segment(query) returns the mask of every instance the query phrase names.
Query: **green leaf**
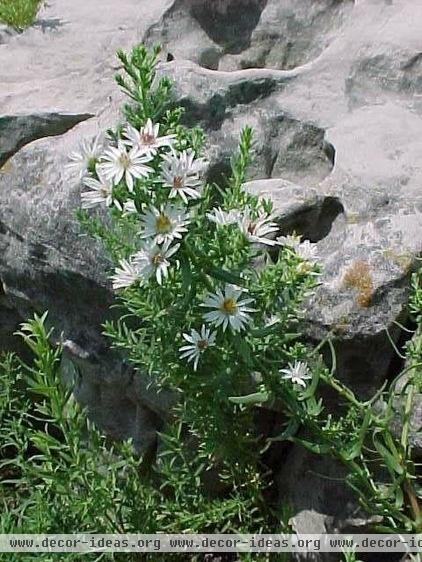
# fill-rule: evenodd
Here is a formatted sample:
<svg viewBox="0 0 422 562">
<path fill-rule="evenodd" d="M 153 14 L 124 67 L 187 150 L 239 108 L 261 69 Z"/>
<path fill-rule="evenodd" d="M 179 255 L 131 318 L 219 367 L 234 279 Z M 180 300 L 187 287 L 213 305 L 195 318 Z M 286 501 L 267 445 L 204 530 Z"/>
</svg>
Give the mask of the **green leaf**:
<svg viewBox="0 0 422 562">
<path fill-rule="evenodd" d="M 232 403 L 240 405 L 249 404 L 258 404 L 267 402 L 271 398 L 271 393 L 267 391 L 260 391 L 262 392 L 253 393 L 248 395 L 235 397 L 229 397 L 228 400 Z"/>
<path fill-rule="evenodd" d="M 345 460 L 350 461 L 354 459 L 360 455 L 362 451 L 363 444 L 369 425 L 372 415 L 371 409 L 369 407 L 365 414 L 364 420 L 360 430 L 357 438 L 351 448 L 343 455 Z"/>
<path fill-rule="evenodd" d="M 211 267 L 207 271 L 210 276 L 218 280 L 223 281 L 227 283 L 234 284 L 240 286 L 245 286 L 245 280 L 237 274 L 230 272 L 221 268 Z"/>
<path fill-rule="evenodd" d="M 182 288 L 184 292 L 188 291 L 191 285 L 192 279 L 192 273 L 189 261 L 185 259 L 182 259 L 181 262 L 182 284 Z"/>
<path fill-rule="evenodd" d="M 300 427 L 300 423 L 295 419 L 291 419 L 288 424 L 285 430 L 278 436 L 270 439 L 272 441 L 282 441 L 289 440 L 296 435 L 296 434 Z"/>
<path fill-rule="evenodd" d="M 319 380 L 319 372 L 317 368 L 313 374 L 313 376 L 312 381 L 310 386 L 301 394 L 299 399 L 302 400 L 306 400 L 314 396 L 315 393 L 318 386 Z"/>
<path fill-rule="evenodd" d="M 234 337 L 234 344 L 236 349 L 247 366 L 252 367 L 253 365 L 253 359 L 251 349 L 247 342 L 244 339 L 236 337 L 235 339 Z"/>
<path fill-rule="evenodd" d="M 375 437 L 374 437 L 373 441 L 376 448 L 380 454 L 383 458 L 387 466 L 391 471 L 395 472 L 399 475 L 404 475 L 404 469 L 397 458 Z"/>
<path fill-rule="evenodd" d="M 311 452 L 322 455 L 328 454 L 331 450 L 331 445 L 314 443 L 301 438 L 293 437 L 290 440 L 301 445 Z"/>
</svg>

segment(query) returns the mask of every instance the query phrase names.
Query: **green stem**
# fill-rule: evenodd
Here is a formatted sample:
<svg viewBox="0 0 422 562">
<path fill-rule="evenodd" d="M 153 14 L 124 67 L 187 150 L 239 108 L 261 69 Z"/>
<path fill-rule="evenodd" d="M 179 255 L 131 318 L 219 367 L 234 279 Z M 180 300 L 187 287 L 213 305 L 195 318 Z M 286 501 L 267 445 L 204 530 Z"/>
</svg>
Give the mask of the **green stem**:
<svg viewBox="0 0 422 562">
<path fill-rule="evenodd" d="M 209 291 L 213 291 L 214 289 L 207 275 L 203 272 L 201 267 L 189 243 L 184 239 L 183 245 L 187 255 L 192 263 L 196 268 L 199 275 L 203 281 Z"/>
<path fill-rule="evenodd" d="M 409 386 L 407 394 L 404 414 L 403 421 L 403 425 L 401 437 L 401 444 L 405 453 L 408 448 L 408 441 L 410 426 L 410 417 L 412 404 L 415 392 L 415 388 L 412 382 Z"/>
</svg>

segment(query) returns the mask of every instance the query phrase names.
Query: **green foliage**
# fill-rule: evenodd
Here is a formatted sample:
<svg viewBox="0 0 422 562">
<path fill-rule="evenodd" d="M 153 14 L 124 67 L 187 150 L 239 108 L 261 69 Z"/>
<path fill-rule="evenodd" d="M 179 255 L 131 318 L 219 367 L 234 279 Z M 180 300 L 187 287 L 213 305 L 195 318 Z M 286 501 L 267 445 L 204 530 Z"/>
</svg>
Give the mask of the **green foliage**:
<svg viewBox="0 0 422 562">
<path fill-rule="evenodd" d="M 347 469 L 347 482 L 356 493 L 364 510 L 382 522 L 374 527 L 383 532 L 420 532 L 422 527 L 420 503 L 422 496 L 420 472 L 412 454 L 412 448 L 409 438 L 411 413 L 416 393 L 420 391 L 420 383 L 422 362 L 421 327 L 421 311 L 419 295 L 414 290 L 410 302 L 410 308 L 415 317 L 418 328 L 406 347 L 406 367 L 399 375 L 389 389 L 382 388 L 370 401 L 360 401 L 351 390 L 335 377 L 336 364 L 333 342 L 329 337 L 319 345 L 319 349 L 326 345 L 331 348 L 333 368 L 329 371 L 323 367 L 322 360 L 320 370 L 314 373 L 313 383 L 299 400 L 282 398 L 290 419 L 285 431 L 278 439 L 289 439 L 302 445 L 314 453 L 329 455 L 343 463 Z M 326 385 L 336 392 L 343 403 L 344 414 L 326 412 L 319 394 L 321 385 Z M 419 286 L 422 274 L 420 270 L 413 278 L 414 287 Z M 405 379 L 401 391 L 397 392 L 397 384 L 400 379 Z M 397 419 L 401 420 L 401 428 L 399 432 L 394 429 Z M 306 428 L 306 440 L 298 431 L 300 427 Z"/>
<path fill-rule="evenodd" d="M 344 562 L 361 562 L 357 557 L 356 553 L 350 551 L 344 553 Z"/>
<path fill-rule="evenodd" d="M 45 316 L 35 318 L 22 326 L 21 335 L 34 354 L 34 362 L 27 366 L 10 354 L 3 358 L 0 367 L 0 502 L 4 508 L 0 511 L 0 533 L 71 533 L 79 530 L 93 533 L 226 532 L 237 530 L 259 529 L 262 522 L 250 495 L 239 489 L 229 497 L 213 497 L 201 490 L 200 476 L 206 459 L 181 443 L 181 425 L 173 426 L 163 438 L 164 448 L 153 471 L 146 470 L 129 441 L 107 446 L 105 437 L 88 421 L 85 414 L 72 398 L 71 390 L 63 385 L 60 375 L 61 348 L 51 346 L 48 340 L 50 333 L 45 330 Z M 158 554 L 85 555 L 87 560 L 161 560 Z M 40 560 L 79 560 L 78 555 L 36 555 Z M 7 554 L 7 561 L 20 560 L 19 555 Z M 185 560 L 184 555 L 173 555 L 174 559 Z M 162 555 L 164 561 L 169 555 Z"/>
<path fill-rule="evenodd" d="M 128 124 L 141 132 L 148 121 L 160 124 L 160 136 L 172 136 L 172 153 L 168 146 L 155 151 L 148 161 L 149 173 L 134 180 L 133 188 L 124 177 L 112 186 L 112 194 L 115 205 L 106 218 L 83 210 L 78 215 L 86 232 L 102 241 L 116 265 L 131 264 L 146 245 L 140 233 L 142 217 L 152 209 L 158 210 L 182 201 L 171 197 L 163 170 L 176 155 L 187 158 L 178 171 L 201 183 L 197 196 L 183 199 L 183 211 L 188 219 L 184 235 L 171 242 L 178 254 L 170 262 L 167 276 L 144 275 L 118 293 L 121 319 L 105 324 L 105 333 L 138 371 L 138 377 L 148 374 L 156 391 L 166 389 L 174 394 L 176 404 L 162 439 L 163 454 L 158 463 L 164 487 L 183 478 L 183 463 L 167 472 L 162 463 L 167 454 L 174 456 L 171 446 L 175 445 L 189 455 L 189 466 L 197 466 L 190 495 L 195 503 L 202 495 L 207 474 L 213 474 L 217 488 L 222 490 L 224 499 L 213 499 L 214 505 L 229 511 L 220 521 L 224 528 L 258 530 L 281 529 L 278 510 L 271 500 L 272 478 L 267 466 L 263 466 L 261 452 L 268 444 L 255 426 L 255 410 L 249 405 L 268 401 L 292 384 L 282 380 L 279 369 L 288 363 L 305 357 L 310 349 L 295 343 L 298 338 L 294 328 L 301 299 L 313 285 L 312 266 L 303 268 L 304 259 L 287 247 L 280 251 L 272 241 L 268 244 L 275 250 L 269 253 L 263 245 L 250 240 L 248 229 L 242 228 L 242 217 L 249 217 L 251 230 L 262 219 L 266 225 L 271 221 L 272 203 L 245 191 L 243 187 L 253 152 L 252 130 L 247 126 L 241 133 L 238 150 L 231 159 L 231 174 L 224 185 L 207 184 L 200 175 L 201 157 L 205 137 L 200 129 L 183 127 L 181 120 L 183 110 L 173 104 L 171 81 L 156 74 L 159 48 L 150 51 L 139 45 L 129 54 L 118 52 L 123 71 L 115 79 L 131 101 L 124 106 L 124 115 Z M 250 321 L 245 331 L 215 329 L 215 345 L 202 354 L 197 366 L 181 357 L 180 349 L 186 342 L 186 335 L 201 328 L 204 313 L 203 302 L 208 294 L 233 285 L 254 303 Z M 217 520 L 202 509 L 197 514 L 195 529 L 217 528 Z M 108 132 L 109 143 L 118 150 L 128 131 L 126 124 Z M 224 225 L 211 220 L 209 214 L 218 209 L 236 218 Z M 90 170 L 91 175 L 100 179 L 101 164 L 106 158 L 100 156 L 97 172 Z M 184 429 L 175 441 L 172 426 Z M 134 212 L 124 212 L 129 203 Z M 289 388 L 292 397 L 296 390 Z"/>
<path fill-rule="evenodd" d="M 21 30 L 31 25 L 35 19 L 43 0 L 0 0 L 0 21 L 18 30 Z"/>
<path fill-rule="evenodd" d="M 273 242 L 273 204 L 248 192 L 244 185 L 253 152 L 253 132 L 248 126 L 241 132 L 238 149 L 231 160 L 231 174 L 223 185 L 208 184 L 201 175 L 204 133 L 181 125 L 182 110 L 173 104 L 170 80 L 157 77 L 156 66 L 159 49 L 150 52 L 140 45 L 129 55 L 118 53 L 124 72 L 116 80 L 132 101 L 123 108 L 127 123 L 108 133 L 109 152 L 119 156 L 112 166 L 106 153 L 96 159 L 97 166 L 88 166 L 89 186 L 104 180 L 103 172 L 124 164 L 126 169 L 95 192 L 95 204 L 105 203 L 109 208 L 107 215 L 80 210 L 79 218 L 87 233 L 104 244 L 116 268 L 113 276 L 119 319 L 105 324 L 104 331 L 113 346 L 157 392 L 168 390 L 174 398 L 153 464 L 136 456 L 130 442 L 112 444 L 91 424 L 59 377 L 61 349 L 50 345 L 44 316 L 24 324 L 20 333 L 33 353 L 34 362 L 27 366 L 12 356 L 4 357 L 0 372 L 0 500 L 4 507 L 0 515 L 0 532 L 72 532 L 79 528 L 89 532 L 278 532 L 286 529 L 287 508 L 277 504 L 271 467 L 264 464 L 263 452 L 276 440 L 293 442 L 317 454 L 332 456 L 347 468 L 347 480 L 367 514 L 379 517 L 381 531 L 421 532 L 421 486 L 409 439 L 411 413 L 415 394 L 420 391 L 422 357 L 420 272 L 413 277 L 410 309 L 419 328 L 406 349 L 406 367 L 389 389 L 383 387 L 371 400 L 363 401 L 337 377 L 334 337 L 329 336 L 315 348 L 301 337 L 299 327 L 302 299 L 312 291 L 318 271 L 310 245 L 297 243 L 292 236 Z M 149 137 L 143 128 L 159 121 L 164 144 L 141 154 L 147 169 L 128 178 L 128 123 Z M 286 421 L 281 435 L 270 439 L 259 431 L 255 420 L 263 405 L 277 409 Z M 176 192 L 181 231 L 170 237 L 165 209 L 174 203 L 170 189 Z M 113 555 L 97 557 L 102 560 L 147 560 L 160 555 Z M 336 395 L 340 407 L 333 412 L 323 398 L 328 390 Z M 189 197 L 182 198 L 177 190 L 186 178 L 191 181 Z M 332 352 L 331 370 L 323 363 L 322 349 Z M 178 171 L 171 184 L 166 175 L 169 161 Z M 393 430 L 393 421 L 398 414 L 402 423 L 399 434 Z M 147 213 L 152 215 L 154 234 L 148 234 Z M 155 255 L 145 239 L 153 237 Z M 345 554 L 346 560 L 355 560 L 354 554 Z"/>
<path fill-rule="evenodd" d="M 410 411 L 414 390 L 407 392 L 402 434 L 398 437 L 392 432 L 392 420 L 396 412 L 395 389 L 382 390 L 370 401 L 362 401 L 336 377 L 334 339 L 330 336 L 315 349 L 304 343 L 297 332 L 301 300 L 313 287 L 317 270 L 312 259 L 304 259 L 297 244 L 288 239 L 270 247 L 254 243 L 241 226 L 245 216 L 249 216 L 251 229 L 272 213 L 272 203 L 245 191 L 244 183 L 253 152 L 253 131 L 247 126 L 241 133 L 238 150 L 231 160 L 231 175 L 223 185 L 203 184 L 200 196 L 184 202 L 189 219 L 188 226 L 178 240 L 177 259 L 170 260 L 168 274 L 161 282 L 153 276 L 142 276 L 120 291 L 121 319 L 105 325 L 105 332 L 136 368 L 140 376 L 148 374 L 157 390 L 170 389 L 177 398 L 172 420 L 185 428 L 183 440 L 193 440 L 196 454 L 203 458 L 206 469 L 215 471 L 229 495 L 241 489 L 269 526 L 275 515 L 264 495 L 271 487 L 271 474 L 262 463 L 261 453 L 269 442 L 257 433 L 254 423 L 255 409 L 264 403 L 277 405 L 286 417 L 285 430 L 276 440 L 292 441 L 318 454 L 329 455 L 341 461 L 348 469 L 347 483 L 354 489 L 367 513 L 381 517 L 381 530 L 412 531 L 420 530 L 419 493 L 414 485 L 417 475 L 408 440 Z M 117 76 L 118 83 L 133 101 L 124 108 L 126 120 L 136 128 L 144 126 L 147 120 L 160 121 L 160 135 L 174 135 L 173 150 L 193 149 L 200 158 L 204 138 L 200 132 L 183 127 L 181 120 L 182 110 L 172 106 L 171 85 L 167 78 L 156 78 L 156 65 L 159 49 L 150 53 L 141 45 L 129 55 L 118 53 L 126 75 Z M 143 247 L 142 236 L 122 237 L 118 232 L 129 225 L 142 234 L 142 214 L 152 207 L 160 209 L 169 202 L 169 189 L 163 178 L 164 149 L 151 158 L 149 175 L 136 180 L 133 190 L 122 180 L 112 189 L 121 209 L 130 199 L 137 213 L 129 215 L 117 209 L 110 211 L 107 224 L 86 213 L 82 221 L 105 245 L 114 259 L 125 257 L 131 265 Z M 251 301 L 250 321 L 240 330 L 216 330 L 214 343 L 197 355 L 198 363 L 193 365 L 181 359 L 180 350 L 189 334 L 202 323 L 207 294 L 224 290 L 224 284 L 234 285 Z M 330 412 L 322 400 L 324 386 L 337 393 L 342 408 L 337 412 Z M 420 279 L 414 276 L 411 309 L 420 323 Z M 332 351 L 332 369 L 328 370 L 319 353 L 325 345 Z M 217 208 L 235 220 L 211 221 L 208 214 Z M 414 343 L 407 350 L 415 365 L 420 360 L 421 346 Z M 409 379 L 406 389 L 414 389 L 418 368 L 407 368 Z M 121 127 L 108 133 L 115 144 L 125 129 Z M 304 381 L 293 378 L 292 372 L 304 377 Z"/>
</svg>

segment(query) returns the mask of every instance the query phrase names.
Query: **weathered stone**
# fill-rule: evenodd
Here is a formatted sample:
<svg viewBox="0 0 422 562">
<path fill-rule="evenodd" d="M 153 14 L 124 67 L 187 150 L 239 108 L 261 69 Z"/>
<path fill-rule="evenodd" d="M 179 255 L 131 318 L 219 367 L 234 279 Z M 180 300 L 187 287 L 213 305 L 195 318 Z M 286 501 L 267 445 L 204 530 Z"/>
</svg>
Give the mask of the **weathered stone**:
<svg viewBox="0 0 422 562">
<path fill-rule="evenodd" d="M 201 66 L 214 70 L 234 70 L 250 68 L 259 68 L 290 69 L 304 64 L 316 58 L 335 39 L 341 28 L 344 19 L 352 10 L 353 0 L 326 0 L 315 3 L 311 0 L 303 0 L 299 2 L 292 0 L 217 0 L 213 2 L 205 2 L 201 0 L 177 0 L 170 5 L 158 23 L 152 26 L 146 36 L 146 40 L 152 42 L 163 41 L 168 52 L 177 59 L 189 58 Z"/>
<path fill-rule="evenodd" d="M 116 64 L 115 52 L 119 48 L 129 49 L 140 40 L 149 20 L 162 10 L 163 2 L 157 2 L 146 11 L 139 7 L 139 0 L 107 1 L 99 5 L 78 0 L 69 3 L 62 0 L 43 8 L 35 26 L 8 39 L 7 45 L 0 45 L 0 81 L 2 85 L 0 100 L 3 116 L 0 122 L 0 275 L 3 286 L 0 308 L 0 349 L 17 348 L 21 340 L 11 337 L 20 322 L 37 313 L 49 312 L 48 321 L 54 328 L 57 339 L 62 332 L 67 341 L 64 361 L 69 376 L 69 357 L 73 360 L 78 372 L 76 395 L 97 423 L 115 437 L 132 437 L 137 448 L 146 451 L 154 447 L 155 432 L 169 407 L 167 398 L 163 394 L 158 397 L 146 388 L 148 381 L 138 376 L 114 354 L 110 352 L 100 326 L 110 315 L 109 308 L 113 298 L 106 274 L 111 266 L 100 244 L 82 235 L 75 213 L 80 204 L 81 183 L 66 167 L 69 153 L 76 148 L 82 138 L 93 136 L 119 121 L 121 96 L 113 80 Z"/>
<path fill-rule="evenodd" d="M 44 114 L 0 116 L 0 135 L 2 139 L 2 144 L 0 147 L 0 167 L 4 165 L 6 161 L 23 147 L 31 142 L 40 138 L 61 135 L 65 133 L 75 125 L 94 116 L 91 114 L 44 113 Z"/>
<path fill-rule="evenodd" d="M 161 64 L 160 71 L 175 79 L 175 98 L 186 107 L 186 123 L 203 125 L 209 135 L 210 180 L 223 178 L 242 126 L 249 124 L 255 128 L 255 159 L 249 175 L 250 187 L 273 197 L 283 233 L 295 230 L 317 244 L 323 271 L 321 283 L 306 307 L 306 334 L 315 341 L 332 332 L 336 335 L 339 372 L 363 396 L 370 396 L 387 376 L 398 374 L 385 329 L 397 340 L 400 332 L 393 321 L 404 320 L 409 276 L 422 250 L 422 166 L 421 41 L 422 5 L 411 1 L 291 0 L 159 0 L 152 2 L 129 0 L 95 2 L 58 0 L 44 7 L 35 26 L 0 45 L 0 103 L 8 131 L 0 130 L 0 153 L 9 158 L 0 171 L 0 275 L 8 305 L 0 304 L 1 335 L 10 332 L 18 319 L 49 308 L 51 321 L 67 340 L 66 355 L 73 358 L 79 370 L 78 396 L 95 418 L 115 436 L 133 436 L 139 448 L 154 448 L 154 430 L 170 403 L 161 396 L 157 402 L 129 367 L 107 352 L 100 325 L 108 316 L 112 295 L 106 278 L 110 265 L 100 246 L 82 235 L 73 214 L 80 203 L 80 185 L 63 165 L 80 140 L 118 122 L 121 97 L 111 78 L 117 67 L 114 53 L 118 47 L 128 49 L 140 40 L 163 41 L 169 62 Z M 306 506 L 296 492 L 298 475 L 289 487 L 297 511 L 317 510 L 323 517 L 337 517 L 326 498 Z M 64 115 L 96 116 L 80 124 L 62 124 Z M 47 114 L 60 122 L 58 130 L 33 118 Z M 316 460 L 305 460 L 315 468 Z"/>
<path fill-rule="evenodd" d="M 12 37 L 17 33 L 14 29 L 7 25 L 3 24 L 0 23 L 0 45 L 1 45 L 5 43 Z"/>
</svg>

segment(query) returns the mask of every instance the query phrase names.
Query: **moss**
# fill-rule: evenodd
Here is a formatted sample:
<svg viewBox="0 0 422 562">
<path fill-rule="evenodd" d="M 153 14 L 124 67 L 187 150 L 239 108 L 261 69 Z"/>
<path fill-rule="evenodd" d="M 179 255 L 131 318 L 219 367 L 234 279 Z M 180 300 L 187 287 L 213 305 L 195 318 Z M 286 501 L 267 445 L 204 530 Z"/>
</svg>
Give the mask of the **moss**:
<svg viewBox="0 0 422 562">
<path fill-rule="evenodd" d="M 358 224 L 362 219 L 360 214 L 356 212 L 355 213 L 351 212 L 348 212 L 346 216 L 346 220 L 348 224 Z"/>
<path fill-rule="evenodd" d="M 392 262 L 402 269 L 403 273 L 407 274 L 411 271 L 413 263 L 412 255 L 408 252 L 397 252 L 392 249 L 386 249 L 383 253 L 384 257 Z"/>
<path fill-rule="evenodd" d="M 346 272 L 343 279 L 343 286 L 346 288 L 357 290 L 357 301 L 358 305 L 365 308 L 371 306 L 373 294 L 373 282 L 369 264 L 363 260 L 356 260 L 349 268 Z"/>
</svg>

